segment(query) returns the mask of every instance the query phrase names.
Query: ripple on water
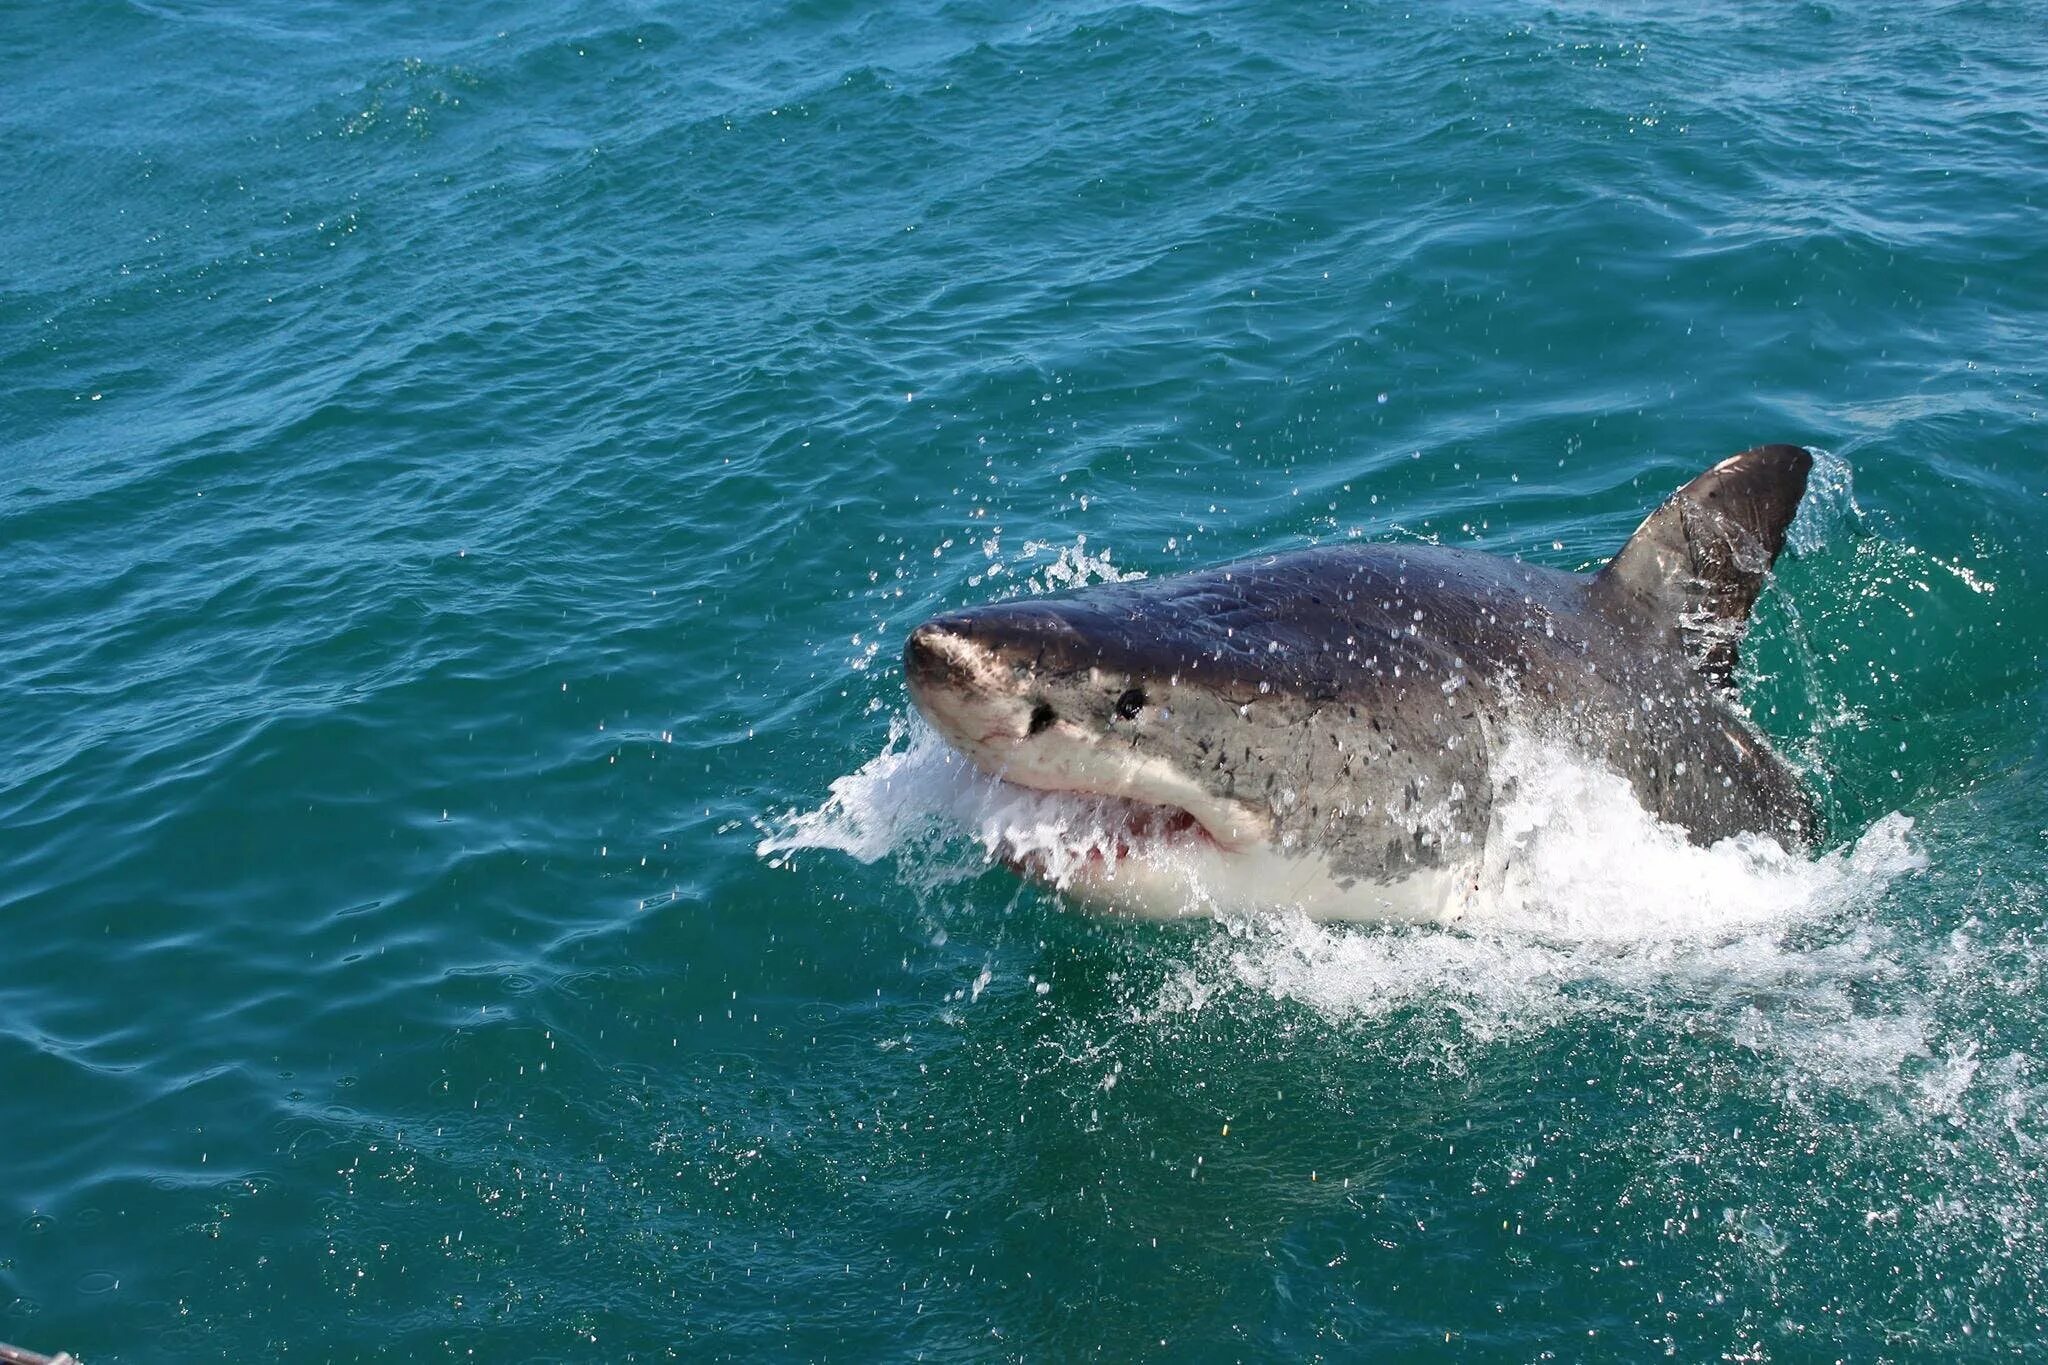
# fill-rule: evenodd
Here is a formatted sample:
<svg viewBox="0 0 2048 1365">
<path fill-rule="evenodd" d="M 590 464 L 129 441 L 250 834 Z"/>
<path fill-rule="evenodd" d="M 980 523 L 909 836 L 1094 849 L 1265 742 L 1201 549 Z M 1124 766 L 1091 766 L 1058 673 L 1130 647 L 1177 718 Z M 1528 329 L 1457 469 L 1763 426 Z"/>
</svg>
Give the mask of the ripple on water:
<svg viewBox="0 0 2048 1365">
<path fill-rule="evenodd" d="M 2040 339 L 2048 312 L 2036 19 L 2025 7 L 1609 13 L 1597 8 L 1182 13 L 1142 3 L 999 16 L 947 0 L 886 13 L 824 0 L 670 18 L 522 0 L 498 12 L 316 11 L 258 0 L 226 10 L 109 3 L 13 13 L 0 56 L 0 124 L 22 202 L 0 217 L 8 725 L 0 730 L 0 1195 L 0 1335 L 104 1359 L 382 1350 L 416 1356 L 1113 1355 L 1205 1348 L 1228 1355 L 1533 1353 L 1583 1339 L 1586 1356 L 1970 1353 L 2038 1335 L 2040 954 Z M 1088 562 L 1154 574 L 1347 535 L 1424 537 L 1588 569 L 1700 462 L 1768 438 L 1827 445 L 1814 497 L 1746 649 L 1746 701 L 1825 796 L 1838 845 L 1814 862 L 1678 846 L 1613 805 L 1599 775 L 1552 763 L 1486 922 L 1434 934 L 1256 920 L 1155 930 L 1080 918 L 997 874 L 951 829 L 969 795 L 905 733 L 895 651 L 915 620 Z"/>
</svg>

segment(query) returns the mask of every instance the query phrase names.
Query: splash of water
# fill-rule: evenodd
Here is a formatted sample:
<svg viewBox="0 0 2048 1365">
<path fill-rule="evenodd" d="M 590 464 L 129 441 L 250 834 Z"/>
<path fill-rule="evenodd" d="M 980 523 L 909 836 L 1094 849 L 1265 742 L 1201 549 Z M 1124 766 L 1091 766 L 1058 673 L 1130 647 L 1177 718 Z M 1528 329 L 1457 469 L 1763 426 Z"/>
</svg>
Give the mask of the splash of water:
<svg viewBox="0 0 2048 1365">
<path fill-rule="evenodd" d="M 1473 952 L 1486 952 L 1565 961 L 1594 946 L 1610 957 L 1670 964 L 1690 954 L 1731 954 L 1751 935 L 1778 935 L 1865 897 L 1923 862 L 1910 840 L 1911 820 L 1896 814 L 1877 822 L 1855 844 L 1812 860 L 1790 853 L 1765 836 L 1741 835 L 1704 848 L 1642 810 L 1625 780 L 1559 743 L 1511 734 L 1496 759 L 1508 798 L 1497 808 L 1476 878 L 1480 888 L 1456 932 L 1386 933 L 1313 925 L 1298 917 L 1217 915 L 1242 936 L 1278 946 L 1263 968 L 1244 963 L 1246 981 L 1343 1012 L 1411 998 L 1439 973 L 1407 960 L 1383 973 L 1362 970 L 1366 958 L 1387 952 L 1435 954 L 1456 977 L 1468 976 Z M 1057 886 L 1072 869 L 1109 850 L 1125 831 L 1096 799 L 1022 789 L 983 775 L 916 717 L 896 717 L 883 751 L 852 774 L 837 779 L 820 808 L 786 815 L 765 830 L 757 852 L 778 862 L 802 850 L 833 850 L 869 864 L 893 857 L 906 880 L 928 887 L 961 881 L 997 862 L 1033 860 Z"/>
<path fill-rule="evenodd" d="M 1113 853 L 1122 823 L 1108 816 L 1107 803 L 1075 795 L 1040 792 L 999 781 L 980 772 L 918 717 L 893 717 L 883 751 L 855 772 L 832 782 L 826 802 L 810 812 L 791 812 L 765 830 L 756 852 L 777 862 L 801 850 L 828 850 L 871 863 L 894 857 L 904 880 L 927 889 L 973 877 L 995 862 L 1031 862 L 1058 886 L 1092 858 Z"/>
<path fill-rule="evenodd" d="M 1857 985 L 1914 974 L 1905 949 L 1864 913 L 1897 880 L 1926 866 L 1908 818 L 1894 812 L 1872 823 L 1854 842 L 1812 859 L 1753 834 L 1702 847 L 1642 809 L 1625 779 L 1558 741 L 1510 731 L 1494 756 L 1500 791 L 1464 918 L 1453 928 L 1345 925 L 1215 905 L 1190 878 L 1191 911 L 1213 915 L 1223 931 L 1199 943 L 1133 1011 L 1156 1024 L 1238 999 L 1299 1004 L 1332 1021 L 1372 1020 L 1419 1008 L 1455 1016 L 1466 1035 L 1484 1037 L 1548 1027 L 1571 1017 L 1622 1010 L 1707 1021 L 1716 1032 L 1792 1060 L 1808 1074 L 1876 1066 L 1897 1075 L 1906 1059 L 1930 1057 L 1925 1002 L 1895 992 L 1889 1011 L 1874 1013 L 1855 995 Z M 982 775 L 916 717 L 896 717 L 882 753 L 833 784 L 826 803 L 765 826 L 758 852 L 778 862 L 808 850 L 836 851 L 869 863 L 892 859 L 903 881 L 927 891 L 977 877 L 995 863 L 1029 863 L 1056 886 L 1127 833 L 1099 801 L 1020 789 Z M 1794 553 L 1811 553 L 1851 532 L 1860 520 L 1846 460 L 1818 450 L 1812 491 L 1792 532 Z M 1057 590 L 1122 575 L 1079 542 L 1026 587 L 1031 591 Z M 1171 860 L 1170 849 L 1138 855 Z"/>
<path fill-rule="evenodd" d="M 1224 943 L 1196 957 L 1154 1004 L 1163 1013 L 1195 1008 L 1233 992 L 1303 1004 L 1332 1020 L 1381 1018 L 1420 1006 L 1448 1009 L 1479 1037 L 1552 1026 L 1572 1016 L 1618 1010 L 1742 1017 L 1755 1000 L 1835 992 L 1842 1021 L 1853 1013 L 1841 984 L 1893 971 L 1884 936 L 1854 919 L 1896 879 L 1925 866 L 1907 817 L 1892 813 L 1852 843 L 1813 860 L 1788 852 L 1766 837 L 1745 834 L 1702 847 L 1641 809 L 1624 779 L 1555 744 L 1513 735 L 1496 756 L 1502 773 L 1514 778 L 1513 794 L 1495 812 L 1469 913 L 1454 929 L 1425 930 L 1317 924 L 1298 916 L 1234 918 Z"/>
<path fill-rule="evenodd" d="M 1588 1018 L 1652 1020 L 1718 1037 L 1781 1066 L 1791 1093 L 1865 1093 L 1880 1080 L 1908 1106 L 1937 1102 L 1971 1078 L 1946 1059 L 1935 999 L 1925 987 L 1925 945 L 1903 941 L 1869 912 L 1894 882 L 1926 866 L 1907 816 L 1880 818 L 1853 843 L 1809 859 L 1756 835 L 1700 846 L 1643 811 L 1625 780 L 1560 744 L 1517 733 L 1495 755 L 1512 794 L 1497 808 L 1466 917 L 1452 928 L 1316 923 L 1299 914 L 1210 912 L 1218 931 L 1167 947 L 1127 1004 L 1128 1020 L 1147 1031 L 1174 1030 L 1215 1009 L 1261 1016 L 1276 1006 L 1305 1008 L 1330 1025 L 1349 1028 L 1407 1020 L 1384 1045 L 1457 1067 L 1478 1044 L 1555 1029 Z M 820 808 L 787 816 L 764 833 L 759 852 L 777 862 L 804 851 L 834 851 L 870 863 L 892 859 L 902 880 L 928 895 L 1032 851 L 1056 877 L 1116 836 L 1089 800 L 1022 790 L 983 776 L 916 718 L 897 718 L 882 754 L 838 781 Z"/>
</svg>

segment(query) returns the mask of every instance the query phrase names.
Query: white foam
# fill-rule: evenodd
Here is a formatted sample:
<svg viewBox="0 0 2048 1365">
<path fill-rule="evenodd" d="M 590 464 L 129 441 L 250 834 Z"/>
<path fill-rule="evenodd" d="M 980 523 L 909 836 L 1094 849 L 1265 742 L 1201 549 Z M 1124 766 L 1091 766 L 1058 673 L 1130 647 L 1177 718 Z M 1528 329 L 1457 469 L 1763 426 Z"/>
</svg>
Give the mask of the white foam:
<svg viewBox="0 0 2048 1365">
<path fill-rule="evenodd" d="M 1221 932 L 1189 949 L 1135 1014 L 1159 1022 L 1237 1001 L 1293 1001 L 1336 1023 L 1419 1009 L 1455 1017 L 1464 1036 L 1488 1037 L 1550 1027 L 1569 1018 L 1618 1010 L 1693 1015 L 1747 1046 L 1779 1056 L 1804 1075 L 1875 1068 L 1896 1076 L 1907 1058 L 1928 1055 L 1924 1017 L 1911 997 L 1885 1015 L 1873 1016 L 1845 991 L 1848 984 L 1901 973 L 1889 937 L 1857 918 L 1892 881 L 1925 865 L 1905 816 L 1887 815 L 1851 844 L 1814 859 L 1791 854 L 1766 838 L 1746 835 L 1703 848 L 1644 812 L 1623 779 L 1554 744 L 1512 735 L 1495 757 L 1514 794 L 1499 807 L 1464 919 L 1453 929 L 1320 924 L 1300 915 L 1218 914 Z M 1038 854 L 1056 880 L 1112 837 L 1098 808 L 1086 800 L 1025 791 L 984 777 L 914 717 L 896 719 L 882 754 L 832 785 L 830 798 L 816 810 L 790 814 L 766 830 L 758 851 L 776 861 L 806 850 L 833 851 L 870 863 L 893 857 L 904 880 L 927 890 L 977 875 L 999 858 Z"/>
<path fill-rule="evenodd" d="M 1764 836 L 1744 835 L 1702 848 L 1642 810 L 1625 780 L 1559 744 L 1511 734 L 1495 755 L 1498 784 L 1514 794 L 1496 809 L 1463 928 L 1559 944 L 1606 943 L 1625 950 L 1654 951 L 1658 945 L 1722 943 L 1759 930 L 1784 929 L 1827 911 L 1924 864 L 1909 840 L 1911 820 L 1895 814 L 1876 823 L 1855 844 L 1814 860 L 1794 855 Z M 1121 828 L 1095 799 L 1025 790 L 981 774 L 916 716 L 893 717 L 883 751 L 855 772 L 834 781 L 822 806 L 768 823 L 756 851 L 776 861 L 806 849 L 838 852 L 869 864 L 888 858 L 949 869 L 948 881 L 975 874 L 998 859 L 1035 855 L 1043 860 L 1055 885 L 1094 852 L 1108 849 Z"/>
<path fill-rule="evenodd" d="M 1794 854 L 1764 835 L 1745 834 L 1703 848 L 1642 810 L 1626 780 L 1557 744 L 1512 734 L 1493 757 L 1496 786 L 1515 793 L 1496 810 L 1481 877 L 1482 920 L 1494 927 L 1552 940 L 1646 946 L 1661 942 L 1707 942 L 1800 922 L 1923 863 L 1908 841 L 1911 820 L 1895 815 L 1877 823 L 1852 847 L 1814 860 Z"/>
<path fill-rule="evenodd" d="M 959 881 L 1002 859 L 1036 859 L 1056 885 L 1069 880 L 1092 856 L 1111 852 L 1121 823 L 1105 817 L 1103 802 L 1029 790 L 985 776 L 915 715 L 893 717 L 883 751 L 855 772 L 832 782 L 827 800 L 814 811 L 790 813 L 769 825 L 757 847 L 759 855 L 778 861 L 801 850 L 831 850 L 870 864 L 894 856 L 910 881 L 927 886 Z"/>
<path fill-rule="evenodd" d="M 778 865 L 796 851 L 820 850 L 842 853 L 868 865 L 890 856 L 934 849 L 957 831 L 961 814 L 971 807 L 977 789 L 987 785 L 987 781 L 921 721 L 892 716 L 883 750 L 854 772 L 832 781 L 826 802 L 810 812 L 793 811 L 765 823 L 756 853 Z"/>
<path fill-rule="evenodd" d="M 1234 922 L 1227 945 L 1202 953 L 1162 990 L 1153 1008 L 1162 1013 L 1198 1009 L 1237 994 L 1296 1002 L 1333 1021 L 1378 1019 L 1418 1009 L 1455 1016 L 1463 1036 L 1485 1038 L 1546 1028 L 1583 1015 L 1620 1013 L 1689 1020 L 1787 1060 L 1802 1073 L 1880 1064 L 1895 1075 L 1905 1055 L 1926 1055 L 1924 1008 L 1911 999 L 1885 1016 L 1872 1016 L 1844 991 L 1845 984 L 1898 973 L 1888 938 L 1856 919 L 1895 878 L 1924 866 L 1905 816 L 1887 815 L 1853 844 L 1812 860 L 1788 853 L 1769 839 L 1746 835 L 1702 848 L 1641 810 L 1623 779 L 1555 747 L 1516 737 L 1496 757 L 1516 792 L 1498 811 L 1468 915 L 1455 929 L 1361 929 L 1313 923 L 1301 917 Z"/>
</svg>

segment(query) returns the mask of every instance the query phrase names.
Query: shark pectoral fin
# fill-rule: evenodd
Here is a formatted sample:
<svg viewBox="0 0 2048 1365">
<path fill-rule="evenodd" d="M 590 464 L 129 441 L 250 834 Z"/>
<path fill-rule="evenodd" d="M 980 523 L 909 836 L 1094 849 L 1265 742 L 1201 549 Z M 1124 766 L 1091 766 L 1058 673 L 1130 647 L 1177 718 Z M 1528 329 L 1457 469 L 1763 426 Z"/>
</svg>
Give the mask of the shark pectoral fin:
<svg viewBox="0 0 2048 1365">
<path fill-rule="evenodd" d="M 1813 457 L 1799 446 L 1776 444 L 1757 447 L 1726 459 L 1685 485 L 1647 518 L 1592 584 L 1594 600 L 1610 612 L 1682 641 L 1697 670 L 1718 686 L 1730 687 L 1740 639 L 1807 486 Z"/>
</svg>

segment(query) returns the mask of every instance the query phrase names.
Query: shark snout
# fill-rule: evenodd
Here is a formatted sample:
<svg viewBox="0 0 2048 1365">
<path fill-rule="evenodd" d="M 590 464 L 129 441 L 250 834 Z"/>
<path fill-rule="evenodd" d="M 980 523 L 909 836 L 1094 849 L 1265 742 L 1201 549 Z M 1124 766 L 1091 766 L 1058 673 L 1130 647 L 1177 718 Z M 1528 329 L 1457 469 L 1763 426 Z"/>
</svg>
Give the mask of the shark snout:
<svg viewBox="0 0 2048 1365">
<path fill-rule="evenodd" d="M 933 620 L 916 627 L 906 639 L 904 651 L 905 672 L 914 694 L 940 689 L 967 688 L 987 670 L 986 654 L 961 632 L 948 626 L 943 620 Z"/>
<path fill-rule="evenodd" d="M 942 690 L 963 691 L 991 700 L 1001 696 L 1014 701 L 1032 688 L 1042 662 L 1074 652 L 1082 639 L 1072 624 L 1050 604 L 1018 603 L 953 612 L 930 619 L 912 631 L 905 642 L 905 668 L 915 696 Z"/>
<path fill-rule="evenodd" d="M 1212 790 L 1206 775 L 1217 766 L 1205 748 L 1200 771 L 1170 728 L 1171 707 L 1149 703 L 1167 692 L 1167 679 L 1128 671 L 1109 661 L 1119 621 L 1074 614 L 1071 604 L 1016 602 L 938 616 L 913 629 L 904 645 L 906 679 L 913 703 L 946 741 L 987 774 L 1030 789 L 1128 801 L 1200 827 L 1211 844 L 1229 851 L 1261 838 L 1269 823 L 1259 811 L 1228 793 Z"/>
<path fill-rule="evenodd" d="M 905 641 L 904 654 L 905 672 L 911 698 L 920 711 L 950 741 L 978 757 L 986 757 L 986 746 L 1011 743 L 1026 736 L 1029 718 L 1029 703 L 1023 699 L 1018 678 L 999 647 L 982 636 L 971 613 L 931 619 L 913 630 Z"/>
<path fill-rule="evenodd" d="M 1087 642 L 1052 603 L 1013 603 L 954 612 L 932 618 L 911 631 L 904 644 L 905 673 L 912 701 L 946 738 L 981 762 L 1004 764 L 1014 762 L 1016 746 L 1040 738 L 1064 715 L 1053 692 L 1059 687 L 1046 670 L 1072 670 L 1071 656 Z"/>
</svg>

